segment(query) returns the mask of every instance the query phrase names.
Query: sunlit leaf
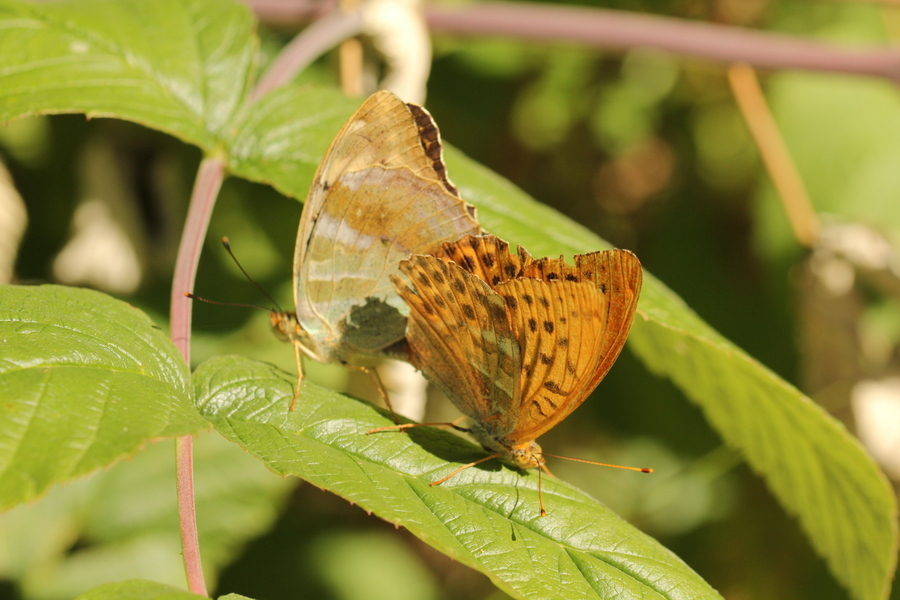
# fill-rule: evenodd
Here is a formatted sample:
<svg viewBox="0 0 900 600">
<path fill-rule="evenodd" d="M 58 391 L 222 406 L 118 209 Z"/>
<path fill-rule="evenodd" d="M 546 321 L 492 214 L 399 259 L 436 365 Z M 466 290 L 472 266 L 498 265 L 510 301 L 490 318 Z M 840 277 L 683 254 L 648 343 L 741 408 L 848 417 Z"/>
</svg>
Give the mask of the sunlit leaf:
<svg viewBox="0 0 900 600">
<path fill-rule="evenodd" d="M 129 305 L 94 291 L 50 285 L 32 287 L 0 286 L 0 345 L 3 349 L 0 364 L 0 440 L 0 509 L 40 495 L 49 485 L 82 475 L 133 452 L 149 439 L 191 433 L 205 425 L 190 403 L 187 367 L 174 345 L 144 314 Z"/>
<path fill-rule="evenodd" d="M 100 0 L 42 3 L 0 0 L 0 122 L 33 114 L 60 113 L 83 113 L 93 117 L 112 116 L 137 122 L 209 149 L 215 148 L 231 126 L 234 114 L 244 99 L 258 42 L 254 32 L 255 23 L 247 8 L 237 3 L 214 0 L 149 0 L 114 2 Z"/>
<path fill-rule="evenodd" d="M 75 600 L 197 600 L 205 597 L 182 590 L 178 588 L 150 581 L 138 580 L 131 580 L 106 584 L 93 589 L 78 596 Z"/>
<path fill-rule="evenodd" d="M 288 412 L 296 378 L 267 365 L 237 356 L 217 357 L 201 365 L 194 374 L 198 406 L 219 432 L 265 462 L 275 473 L 295 475 L 344 497 L 384 519 L 403 526 L 428 543 L 456 559 L 488 575 L 499 587 L 519 598 L 661 598 L 681 599 L 720 598 L 716 592 L 670 551 L 576 488 L 554 478 L 543 478 L 543 496 L 549 515 L 539 516 L 537 473 L 522 473 L 493 462 L 464 471 L 439 487 L 429 484 L 463 464 L 485 455 L 481 449 L 451 433 L 433 428 L 415 429 L 406 434 L 391 431 L 367 435 L 367 431 L 393 422 L 370 405 L 304 382 L 297 408 Z"/>
</svg>

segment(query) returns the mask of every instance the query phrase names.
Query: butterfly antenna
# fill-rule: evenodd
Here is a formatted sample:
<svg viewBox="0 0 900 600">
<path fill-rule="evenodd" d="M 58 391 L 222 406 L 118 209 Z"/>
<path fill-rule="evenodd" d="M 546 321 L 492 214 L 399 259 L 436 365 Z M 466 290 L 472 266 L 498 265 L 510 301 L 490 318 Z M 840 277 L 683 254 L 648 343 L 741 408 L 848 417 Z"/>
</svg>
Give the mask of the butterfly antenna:
<svg viewBox="0 0 900 600">
<path fill-rule="evenodd" d="M 258 283 L 252 278 L 244 268 L 236 257 L 231 247 L 228 237 L 222 237 L 222 243 L 229 255 L 240 270 L 251 283 L 268 299 L 274 304 L 279 312 L 283 312 L 280 306 L 268 292 Z"/>
<path fill-rule="evenodd" d="M 211 304 L 234 307 L 242 307 L 260 309 L 268 312 L 272 312 L 270 308 L 252 304 L 236 303 L 218 301 L 212 300 L 197 296 L 190 292 L 185 292 L 184 295 L 190 299 L 200 301 Z"/>
<path fill-rule="evenodd" d="M 542 464 L 538 470 L 538 490 L 539 496 L 540 516 L 544 518 L 547 514 L 544 506 L 542 490 L 542 473 L 544 469 Z"/>
<path fill-rule="evenodd" d="M 571 457 L 549 454 L 544 452 L 542 456 L 556 458 L 600 466 L 630 470 L 645 473 L 653 473 L 653 468 L 642 468 L 605 463 L 583 459 Z"/>
</svg>

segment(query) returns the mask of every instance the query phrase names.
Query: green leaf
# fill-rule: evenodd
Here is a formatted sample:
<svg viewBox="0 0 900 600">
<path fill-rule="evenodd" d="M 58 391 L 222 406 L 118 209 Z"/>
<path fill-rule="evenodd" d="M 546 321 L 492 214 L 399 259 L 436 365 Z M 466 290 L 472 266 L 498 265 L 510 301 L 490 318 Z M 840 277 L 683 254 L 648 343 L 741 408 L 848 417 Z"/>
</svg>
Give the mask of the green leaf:
<svg viewBox="0 0 900 600">
<path fill-rule="evenodd" d="M 206 597 L 191 593 L 178 588 L 150 581 L 138 580 L 132 580 L 106 584 L 78 596 L 75 600 L 189 600 L 206 599 Z"/>
<path fill-rule="evenodd" d="M 0 121 L 41 113 L 84 113 L 91 117 L 112 116 L 133 121 L 171 134 L 211 151 L 232 125 L 233 116 L 244 100 L 258 43 L 254 32 L 255 24 L 246 6 L 219 0 L 148 0 L 113 2 L 102 0 L 84 0 L 77 2 L 33 3 L 0 0 Z"/>
<path fill-rule="evenodd" d="M 236 175 L 271 185 L 286 195 L 302 200 L 306 197 L 315 169 L 333 138 L 361 102 L 357 99 L 351 99 L 330 88 L 298 87 L 288 85 L 273 91 L 252 105 L 245 108 L 238 116 L 229 148 L 229 168 Z"/>
<path fill-rule="evenodd" d="M 0 475 L 0 510 L 42 494 L 49 485 L 82 475 L 133 452 L 149 439 L 195 432 L 205 424 L 191 405 L 188 389 L 188 369 L 177 350 L 159 328 L 137 309 L 103 294 L 87 290 L 48 285 L 32 287 L 0 286 L 0 347 L 4 348 L 0 369 Z"/>
<path fill-rule="evenodd" d="M 517 472 L 494 461 L 466 470 L 438 487 L 429 484 L 461 465 L 484 456 L 484 451 L 454 434 L 434 428 L 412 429 L 408 434 L 389 431 L 366 436 L 371 429 L 393 423 L 373 406 L 304 382 L 297 408 L 289 413 L 296 378 L 267 365 L 237 356 L 216 357 L 200 366 L 194 374 L 196 399 L 202 414 L 225 436 L 259 458 L 278 475 L 292 474 L 335 493 L 393 523 L 404 526 L 426 542 L 454 558 L 488 575 L 498 586 L 517 597 L 701 599 L 721 597 L 675 555 L 576 488 L 553 478 L 543 477 L 543 494 L 548 516 L 539 516 L 538 474 Z"/>
<path fill-rule="evenodd" d="M 65 486 L 56 486 L 36 502 L 20 505 L 0 515 L 0 577 L 14 581 L 24 597 L 34 600 L 65 600 L 110 580 L 146 578 L 173 585 L 184 584 L 184 566 L 180 553 L 177 508 L 173 499 L 172 483 L 175 479 L 174 444 L 168 441 L 148 446 L 133 458 Z M 234 559 L 248 540 L 271 528 L 285 497 L 294 488 L 293 482 L 273 477 L 260 462 L 213 431 L 196 436 L 193 444 L 195 493 L 201 553 L 208 585 L 215 585 L 219 569 Z M 3 548 L 15 549 L 4 553 Z"/>
</svg>

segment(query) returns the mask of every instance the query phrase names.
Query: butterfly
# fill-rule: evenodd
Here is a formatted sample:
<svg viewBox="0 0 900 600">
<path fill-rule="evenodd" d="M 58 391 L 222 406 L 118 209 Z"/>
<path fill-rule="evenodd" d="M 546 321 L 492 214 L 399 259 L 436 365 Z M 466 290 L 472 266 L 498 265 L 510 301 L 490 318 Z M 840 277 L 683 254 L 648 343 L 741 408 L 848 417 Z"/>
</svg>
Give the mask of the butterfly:
<svg viewBox="0 0 900 600">
<path fill-rule="evenodd" d="M 407 335 L 411 359 L 430 381 L 438 385 L 458 408 L 474 422 L 469 432 L 492 454 L 460 468 L 433 484 L 441 483 L 464 469 L 497 457 L 518 467 L 546 469 L 544 454 L 536 439 L 563 420 L 587 398 L 611 368 L 625 343 L 634 316 L 642 281 L 642 268 L 636 256 L 627 250 L 614 250 L 575 255 L 573 265 L 567 265 L 562 257 L 535 260 L 520 246 L 516 255 L 510 254 L 508 244 L 495 236 L 467 236 L 454 243 L 445 243 L 431 256 L 415 255 L 400 262 L 402 276 L 391 277 L 399 295 L 410 307 Z"/>
<path fill-rule="evenodd" d="M 427 253 L 466 234 L 482 233 L 473 207 L 462 200 L 456 187 L 450 182 L 443 160 L 439 131 L 430 114 L 421 106 L 406 104 L 391 92 L 381 91 L 371 95 L 349 119 L 329 146 L 316 172 L 299 224 L 293 267 L 295 312 L 272 311 L 271 323 L 277 335 L 293 343 L 298 372 L 298 389 L 302 378 L 301 353 L 322 363 L 338 363 L 361 368 L 371 375 L 384 399 L 389 401 L 379 381 L 365 365 L 378 357 L 406 357 L 405 334 L 408 308 L 394 290 L 388 278 L 397 272 L 399 261 L 413 254 Z"/>
</svg>

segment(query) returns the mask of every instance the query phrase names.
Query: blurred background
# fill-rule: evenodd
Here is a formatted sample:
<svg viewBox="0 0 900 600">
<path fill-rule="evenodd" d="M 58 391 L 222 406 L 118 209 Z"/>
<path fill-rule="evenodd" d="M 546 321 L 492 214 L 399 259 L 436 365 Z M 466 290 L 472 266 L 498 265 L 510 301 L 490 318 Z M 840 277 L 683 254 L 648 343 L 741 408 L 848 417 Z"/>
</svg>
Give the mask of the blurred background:
<svg viewBox="0 0 900 600">
<path fill-rule="evenodd" d="M 637 252 L 645 268 L 679 294 L 708 323 L 769 368 L 804 391 L 860 437 L 896 485 L 900 477 L 900 268 L 896 251 L 900 236 L 900 92 L 884 80 L 799 72 L 759 73 L 766 96 L 821 222 L 821 237 L 812 249 L 797 242 L 728 83 L 725 65 L 642 49 L 608 52 L 566 44 L 536 44 L 496 38 L 459 38 L 436 34 L 426 103 L 446 141 L 614 244 Z M 627 350 L 575 419 L 564 422 L 540 440 L 548 452 L 656 469 L 651 477 L 556 460 L 551 467 L 557 475 L 587 491 L 678 554 L 729 600 L 847 598 L 799 530 L 737 454 L 726 448 L 680 391 L 652 375 Z M 165 328 L 174 257 L 200 152 L 171 138 L 123 121 L 62 116 L 26 119 L 0 127 L 0 156 L 9 174 L 0 173 L 0 275 L 19 283 L 58 282 L 99 288 L 138 306 Z M 485 578 L 332 494 L 274 475 L 214 434 L 198 439 L 198 511 L 204 555 L 216 595 L 231 592 L 264 599 L 415 600 L 506 598 Z M 183 585 L 175 515 L 171 443 L 160 443 L 94 477 L 55 489 L 42 500 L 0 516 L 0 599 L 63 600 L 105 580 L 144 577 Z M 201 296 L 231 302 L 268 303 L 234 266 L 217 241 L 226 234 L 247 271 L 289 309 L 291 305 L 291 259 L 302 204 L 261 185 L 229 179 L 215 209 L 195 291 Z M 738 0 L 612 0 L 594 5 L 778 31 L 844 44 L 889 45 L 900 35 L 900 6 L 891 3 Z M 197 304 L 194 308 L 194 361 L 233 352 L 294 370 L 292 349 L 271 335 L 267 312 Z M 368 398 L 372 390 L 342 368 L 307 363 L 312 380 Z M 327 55 L 301 76 L 304 81 L 337 85 L 336 57 Z M 262 29 L 264 59 L 272 57 L 294 33 L 272 23 Z M 427 419 L 455 418 L 446 402 L 430 402 Z"/>
</svg>

